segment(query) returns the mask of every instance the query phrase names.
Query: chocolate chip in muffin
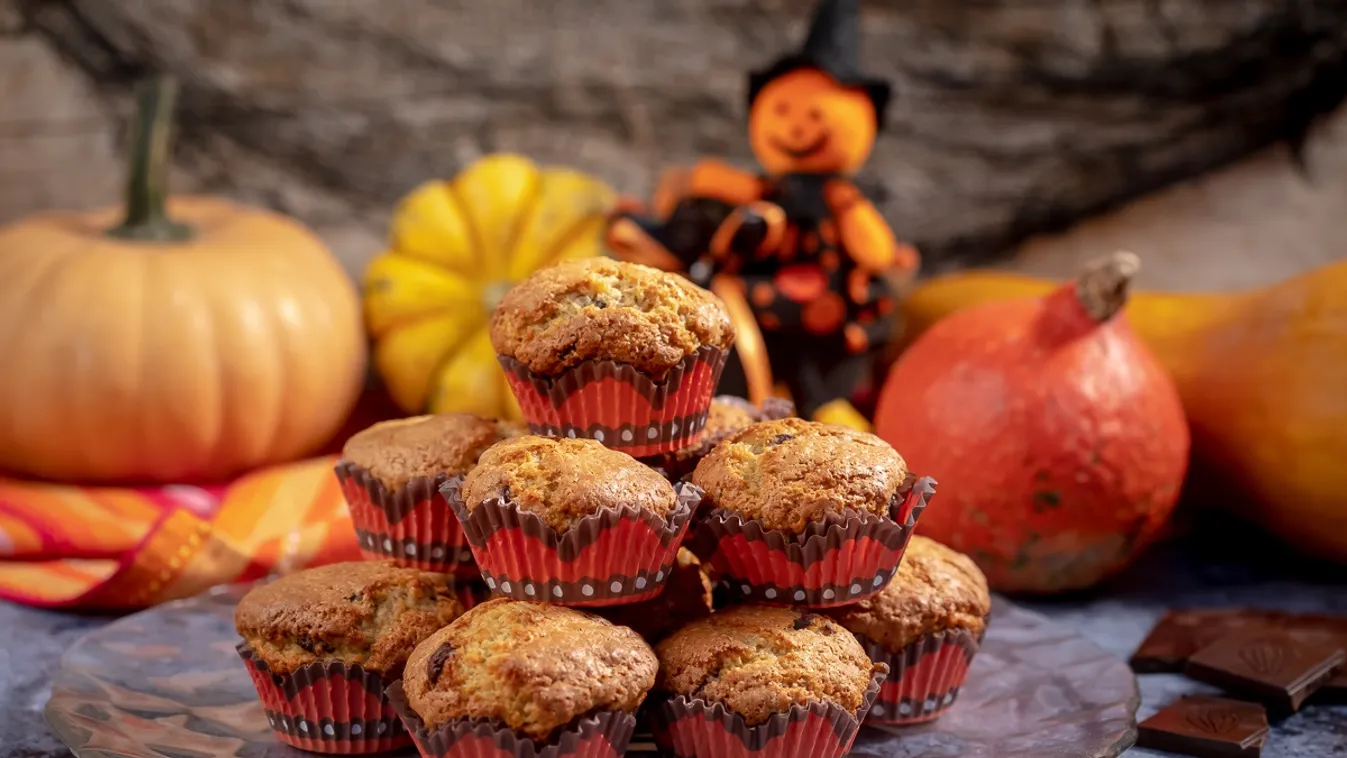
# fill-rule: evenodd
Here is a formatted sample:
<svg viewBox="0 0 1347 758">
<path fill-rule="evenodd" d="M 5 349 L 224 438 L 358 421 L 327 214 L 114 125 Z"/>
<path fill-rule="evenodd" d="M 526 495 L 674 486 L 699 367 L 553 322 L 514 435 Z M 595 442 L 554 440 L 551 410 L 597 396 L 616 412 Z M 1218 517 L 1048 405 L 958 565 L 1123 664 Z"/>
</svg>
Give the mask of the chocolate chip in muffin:
<svg viewBox="0 0 1347 758">
<path fill-rule="evenodd" d="M 908 474 L 905 462 L 894 449 L 878 437 L 842 426 L 789 418 L 757 423 L 727 437 L 700 461 L 690 480 L 705 490 L 707 504 L 756 520 L 765 528 L 798 533 L 826 516 L 853 513 L 888 516 L 895 496 Z"/>
<path fill-rule="evenodd" d="M 411 650 L 423 639 L 461 614 L 462 607 L 449 591 L 446 576 L 376 561 L 332 564 L 295 573 L 249 590 L 235 610 L 236 631 L 274 674 L 286 674 L 314 662 L 339 661 L 348 665 L 358 664 L 371 671 L 393 675 L 401 671 Z"/>
<path fill-rule="evenodd" d="M 825 611 L 852 632 L 865 637 L 891 651 L 898 651 L 927 634 L 953 630 L 965 630 L 979 638 L 983 635 L 990 610 L 990 596 L 986 578 L 970 558 L 929 538 L 914 534 L 909 542 L 902 562 L 894 578 L 881 592 L 858 603 Z"/>
<path fill-rule="evenodd" d="M 452 476 L 465 474 L 474 466 L 483 451 L 500 440 L 525 433 L 525 428 L 517 423 L 486 418 L 466 413 L 449 413 L 380 422 L 352 436 L 344 445 L 342 458 L 367 470 L 391 491 L 399 491 L 409 480 L 419 477 Z"/>
<path fill-rule="evenodd" d="M 739 605 L 683 627 L 656 646 L 661 668 L 657 688 L 667 693 L 721 704 L 743 717 L 749 726 L 759 725 L 775 714 L 788 712 L 792 706 L 820 702 L 833 704 L 854 714 L 860 709 L 876 670 L 857 639 L 830 618 L 817 614 L 804 614 L 792 608 Z"/>
<path fill-rule="evenodd" d="M 465 479 L 462 491 L 465 504 L 470 511 L 489 499 L 496 498 L 513 502 L 520 508 L 537 514 L 558 533 L 566 532 L 581 519 L 607 508 L 636 507 L 666 516 L 677 507 L 677 495 L 673 486 L 656 472 L 622 452 L 610 449 L 595 440 L 522 436 L 500 442 L 485 451 L 476 466 Z"/>
<path fill-rule="evenodd" d="M 642 265 L 603 258 L 594 258 L 567 262 L 541 270 L 510 290 L 496 307 L 491 328 L 491 340 L 498 353 L 516 359 L 535 373 L 552 376 L 587 360 L 610 360 L 629 364 L 653 378 L 663 377 L 671 368 L 703 347 L 726 349 L 733 343 L 734 331 L 725 308 L 718 298 L 679 275 Z"/>
<path fill-rule="evenodd" d="M 593 615 L 565 607 L 497 598 L 477 606 L 426 640 L 412 653 L 402 683 L 408 704 L 421 718 L 430 732 L 460 719 L 490 719 L 541 743 L 581 716 L 604 711 L 635 712 L 654 684 L 658 663 L 652 650 L 634 631 Z M 448 645 L 450 664 L 436 667 L 431 663 Z"/>
</svg>

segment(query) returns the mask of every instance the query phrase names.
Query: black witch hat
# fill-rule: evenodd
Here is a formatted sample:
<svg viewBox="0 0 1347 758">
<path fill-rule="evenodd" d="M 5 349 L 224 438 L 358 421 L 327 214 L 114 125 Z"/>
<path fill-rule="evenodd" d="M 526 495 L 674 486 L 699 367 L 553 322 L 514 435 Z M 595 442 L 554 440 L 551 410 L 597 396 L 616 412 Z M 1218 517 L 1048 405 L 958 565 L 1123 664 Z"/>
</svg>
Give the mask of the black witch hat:
<svg viewBox="0 0 1347 758">
<path fill-rule="evenodd" d="M 866 76 L 860 72 L 858 59 L 860 30 L 858 0 L 821 0 L 815 10 L 804 45 L 798 52 L 784 57 L 765 70 L 754 72 L 749 75 L 748 99 L 750 106 L 765 85 L 772 80 L 797 69 L 809 67 L 821 70 L 843 85 L 863 87 L 874 105 L 877 123 L 882 128 L 886 108 L 891 96 L 891 88 L 887 81 Z"/>
</svg>

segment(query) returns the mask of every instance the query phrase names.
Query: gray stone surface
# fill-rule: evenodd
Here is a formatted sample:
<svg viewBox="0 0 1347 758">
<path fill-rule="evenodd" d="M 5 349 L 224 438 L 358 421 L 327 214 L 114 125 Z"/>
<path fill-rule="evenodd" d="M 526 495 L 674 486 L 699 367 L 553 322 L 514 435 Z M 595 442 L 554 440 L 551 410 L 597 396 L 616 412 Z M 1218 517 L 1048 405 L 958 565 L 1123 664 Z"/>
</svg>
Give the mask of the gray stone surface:
<svg viewBox="0 0 1347 758">
<path fill-rule="evenodd" d="M 1087 595 L 1043 601 L 1019 600 L 1022 604 L 1080 630 L 1106 650 L 1127 657 L 1166 607 L 1249 606 L 1308 612 L 1347 613 L 1347 574 L 1342 569 L 1308 565 L 1263 544 L 1263 538 L 1254 535 L 1251 541 L 1229 538 L 1200 541 L 1191 538 L 1157 548 L 1123 576 Z M 81 634 L 106 622 L 99 618 L 46 612 L 0 604 L 0 628 L 4 635 L 0 662 L 0 758 L 60 758 L 69 754 L 48 731 L 40 716 L 50 676 L 58 665 L 61 652 Z M 1263 756 L 1267 758 L 1329 758 L 1347 754 L 1347 706 L 1313 706 L 1274 726 Z M 1143 699 L 1139 716 L 1144 719 L 1182 692 L 1208 691 L 1177 676 L 1153 675 L 1139 678 Z M 1150 758 L 1161 754 L 1134 749 L 1126 753 L 1127 758 Z M 1251 555 L 1260 557 L 1256 563 L 1243 558 Z"/>
</svg>

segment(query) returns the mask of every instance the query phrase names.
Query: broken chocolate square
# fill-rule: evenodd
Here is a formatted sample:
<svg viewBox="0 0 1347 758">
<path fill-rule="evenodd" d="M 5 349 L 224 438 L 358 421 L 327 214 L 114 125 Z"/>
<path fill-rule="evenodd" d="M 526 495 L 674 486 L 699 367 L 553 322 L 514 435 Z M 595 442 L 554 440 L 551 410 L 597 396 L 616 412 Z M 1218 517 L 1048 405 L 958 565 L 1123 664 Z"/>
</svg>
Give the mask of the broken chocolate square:
<svg viewBox="0 0 1347 758">
<path fill-rule="evenodd" d="M 1347 658 L 1338 644 L 1298 638 L 1292 634 L 1265 630 L 1252 630 L 1226 636 L 1189 657 L 1184 672 L 1190 678 L 1219 687 L 1232 694 L 1258 701 L 1280 714 L 1295 712 L 1312 693 L 1324 684 Z"/>
<path fill-rule="evenodd" d="M 1201 758 L 1258 758 L 1269 730 L 1265 708 L 1257 704 L 1206 696 L 1190 696 L 1174 702 L 1153 716 L 1139 724 L 1137 746 Z"/>
<path fill-rule="evenodd" d="M 1232 609 L 1207 609 L 1170 611 L 1160 619 L 1129 660 L 1130 667 L 1137 673 L 1151 673 L 1180 672 L 1189 656 L 1233 631 L 1254 628 L 1273 628 L 1286 622 L 1289 615 L 1281 612 L 1236 608 Z"/>
</svg>

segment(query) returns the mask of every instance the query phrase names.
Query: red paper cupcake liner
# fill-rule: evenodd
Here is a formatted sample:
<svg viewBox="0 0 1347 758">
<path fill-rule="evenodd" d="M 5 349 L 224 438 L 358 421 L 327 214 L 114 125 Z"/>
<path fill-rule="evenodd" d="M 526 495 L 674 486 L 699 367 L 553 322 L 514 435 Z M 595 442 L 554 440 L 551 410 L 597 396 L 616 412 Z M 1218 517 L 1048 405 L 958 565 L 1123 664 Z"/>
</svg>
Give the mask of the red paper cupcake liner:
<svg viewBox="0 0 1347 758">
<path fill-rule="evenodd" d="M 560 535 L 537 514 L 523 510 L 513 502 L 499 498 L 488 499 L 470 511 L 461 498 L 462 477 L 452 477 L 441 488 L 460 521 L 486 584 L 494 592 L 520 600 L 544 601 L 567 605 L 596 607 L 639 602 L 658 596 L 672 570 L 678 549 L 702 493 L 695 485 L 677 484 L 678 504 L 666 518 L 645 509 L 628 506 L 606 510 L 584 517 L 574 526 Z"/>
<path fill-rule="evenodd" d="M 699 517 L 693 540 L 693 551 L 719 573 L 722 589 L 742 602 L 824 608 L 855 603 L 881 591 L 895 574 L 920 515 L 935 492 L 935 481 L 927 476 L 914 481 L 912 476 L 895 495 L 888 517 L 852 512 L 829 516 L 798 534 L 779 530 L 766 530 L 757 521 L 714 507 Z"/>
<path fill-rule="evenodd" d="M 865 723 L 881 725 L 904 725 L 924 723 L 936 719 L 952 706 L 967 675 L 972 661 L 980 645 L 979 637 L 966 630 L 952 630 L 925 636 L 897 651 L 891 651 L 862 635 L 856 635 L 873 661 L 888 665 L 890 672 L 866 718 Z"/>
<path fill-rule="evenodd" d="M 715 433 L 703 432 L 699 441 L 672 452 L 641 458 L 642 462 L 658 471 L 672 482 L 678 482 L 691 474 L 701 460 L 718 444 L 739 430 L 729 429 Z M 768 397 L 759 407 L 743 398 L 727 395 L 713 397 L 712 403 L 740 406 L 756 422 L 781 419 L 794 416 L 796 412 L 794 404 L 783 398 Z"/>
<path fill-rule="evenodd" d="M 367 470 L 349 461 L 341 460 L 334 467 L 349 506 L 360 549 L 365 557 L 372 560 L 390 559 L 399 565 L 459 576 L 476 577 L 478 572 L 461 526 L 439 491 L 447 476 L 412 478 L 397 492 L 391 491 Z"/>
<path fill-rule="evenodd" d="M 537 375 L 512 357 L 498 356 L 517 401 L 533 432 L 553 437 L 589 437 L 638 458 L 674 451 L 699 441 L 710 403 L 728 356 L 728 351 L 705 346 L 676 364 L 663 378 L 655 380 L 629 364 L 612 361 L 586 361 L 556 376 Z"/>
<path fill-rule="evenodd" d="M 775 714 L 762 724 L 749 727 L 740 714 L 729 711 L 722 703 L 707 704 L 704 700 L 675 696 L 649 709 L 655 741 L 664 752 L 677 758 L 841 758 L 849 752 L 860 727 L 887 674 L 887 667 L 876 663 L 874 676 L 861 706 L 855 714 L 834 704 L 821 702 L 792 706 L 788 712 Z"/>
<path fill-rule="evenodd" d="M 601 712 L 580 718 L 560 732 L 546 743 L 540 744 L 493 721 L 464 719 L 450 723 L 434 731 L 428 731 L 422 719 L 409 705 L 399 680 L 388 687 L 387 696 L 412 736 L 422 758 L 620 758 L 629 744 L 636 725 L 635 716 L 619 712 Z"/>
<path fill-rule="evenodd" d="M 413 741 L 384 693 L 391 680 L 361 667 L 334 662 L 308 664 L 287 675 L 275 675 L 251 648 L 241 643 L 237 647 L 260 697 L 270 726 L 279 740 L 294 747 L 311 752 L 342 755 L 361 755 L 385 752 L 406 747 Z"/>
</svg>

